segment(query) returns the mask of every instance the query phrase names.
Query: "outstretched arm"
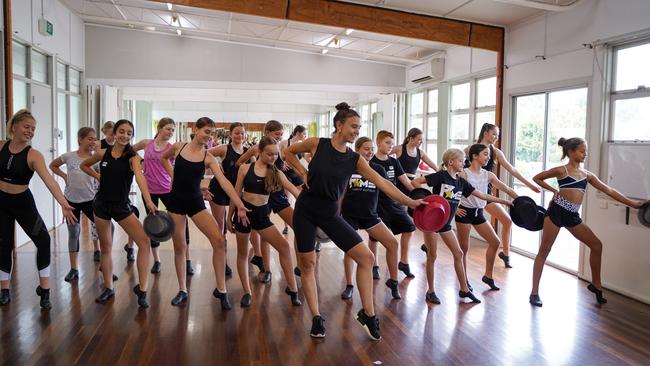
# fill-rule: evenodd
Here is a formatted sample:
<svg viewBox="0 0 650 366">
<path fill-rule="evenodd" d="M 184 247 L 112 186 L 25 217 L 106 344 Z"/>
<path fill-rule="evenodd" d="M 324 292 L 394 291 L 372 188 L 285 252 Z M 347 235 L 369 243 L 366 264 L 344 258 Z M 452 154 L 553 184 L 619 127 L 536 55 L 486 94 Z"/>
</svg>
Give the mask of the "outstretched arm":
<svg viewBox="0 0 650 366">
<path fill-rule="evenodd" d="M 367 161 L 360 156 L 356 164 L 357 172 L 362 176 L 376 185 L 380 190 L 388 195 L 391 199 L 413 208 L 423 204 L 423 200 L 414 200 L 405 195 L 389 181 L 381 177 L 375 170 L 371 168 Z"/>
<path fill-rule="evenodd" d="M 434 163 L 424 150 L 420 149 L 421 156 L 421 160 L 425 162 L 425 164 L 437 172 L 439 170 L 438 167 L 435 162 Z"/>
<path fill-rule="evenodd" d="M 506 192 L 510 197 L 514 198 L 518 197 L 518 194 L 511 188 L 497 178 L 496 175 L 491 172 L 489 172 L 489 176 L 488 181 L 499 190 L 502 191 Z"/>
<path fill-rule="evenodd" d="M 632 200 L 628 198 L 621 193 L 617 190 L 607 185 L 598 178 L 597 176 L 590 172 L 587 172 L 588 176 L 588 182 L 597 189 L 606 194 L 617 201 L 622 203 L 630 207 L 638 209 L 647 201 L 637 200 Z"/>
<path fill-rule="evenodd" d="M 143 139 L 132 146 L 133 148 L 136 152 L 141 150 L 145 149 L 147 145 L 151 140 L 152 139 Z"/>
<path fill-rule="evenodd" d="M 498 159 L 499 165 L 506 169 L 511 174 L 527 186 L 532 190 L 537 193 L 541 192 L 539 188 L 531 182 L 522 176 L 520 172 L 513 166 L 509 162 L 505 157 L 504 153 L 500 149 L 494 148 L 494 153 Z M 541 186 L 545 189 L 547 187 Z M 535 182 L 539 184 L 536 180 Z"/>
</svg>

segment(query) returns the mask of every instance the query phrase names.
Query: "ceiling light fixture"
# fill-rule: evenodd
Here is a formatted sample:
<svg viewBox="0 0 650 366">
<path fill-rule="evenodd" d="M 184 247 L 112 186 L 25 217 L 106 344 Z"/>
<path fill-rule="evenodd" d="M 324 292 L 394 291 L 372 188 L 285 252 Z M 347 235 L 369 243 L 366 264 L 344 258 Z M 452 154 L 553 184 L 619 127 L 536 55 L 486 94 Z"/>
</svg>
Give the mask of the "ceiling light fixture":
<svg viewBox="0 0 650 366">
<path fill-rule="evenodd" d="M 326 49 L 322 49 L 321 52 L 323 55 L 328 53 L 328 50 Z"/>
<path fill-rule="evenodd" d="M 182 34 L 182 33 L 181 29 L 177 29 L 176 31 L 177 35 L 181 36 Z"/>
<path fill-rule="evenodd" d="M 349 35 L 354 32 L 354 29 L 349 28 L 345 30 L 345 34 L 348 35 Z"/>
<path fill-rule="evenodd" d="M 167 4 L 167 8 L 170 12 L 172 9 L 172 4 L 168 2 Z"/>
</svg>

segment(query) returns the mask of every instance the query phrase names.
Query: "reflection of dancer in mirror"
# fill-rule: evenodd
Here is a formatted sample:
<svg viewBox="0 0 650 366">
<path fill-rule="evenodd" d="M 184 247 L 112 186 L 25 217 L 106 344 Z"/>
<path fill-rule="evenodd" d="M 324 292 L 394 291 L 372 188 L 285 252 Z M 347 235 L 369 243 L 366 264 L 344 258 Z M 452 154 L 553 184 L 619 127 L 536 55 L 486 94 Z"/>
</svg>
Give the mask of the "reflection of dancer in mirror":
<svg viewBox="0 0 650 366">
<path fill-rule="evenodd" d="M 522 176 L 518 170 L 510 164 L 501 150 L 494 145 L 499 137 L 499 129 L 496 125 L 489 123 L 483 123 L 476 143 L 484 144 L 490 147 L 490 158 L 483 168 L 489 172 L 493 172 L 496 162 L 507 171 L 515 178 L 524 184 L 534 192 L 539 193 L 542 191 L 537 186 Z M 503 260 L 506 268 L 511 268 L 509 255 L 510 251 L 512 221 L 506 211 L 501 205 L 488 202 L 485 210 L 502 225 L 501 230 L 501 242 L 504 250 L 497 255 Z M 492 194 L 492 188 L 489 184 L 487 193 Z"/>
<path fill-rule="evenodd" d="M 542 307 L 542 302 L 539 295 L 539 285 L 544 265 L 561 227 L 565 227 L 575 238 L 589 247 L 590 251 L 590 262 L 592 281 L 587 287 L 596 297 L 597 302 L 603 304 L 607 302 L 603 295 L 601 276 L 602 243 L 593 232 L 580 218 L 580 208 L 588 183 L 617 201 L 633 208 L 639 208 L 646 202 L 632 200 L 626 197 L 616 190 L 608 186 L 592 173 L 580 168 L 587 155 L 587 142 L 581 138 L 560 138 L 558 145 L 562 147 L 562 159 L 568 156 L 569 160 L 566 165 L 558 166 L 540 173 L 533 178 L 538 185 L 554 194 L 545 217 L 540 248 L 534 262 L 533 275 L 533 286 L 529 300 L 532 305 Z M 544 181 L 556 177 L 560 189 L 554 187 Z"/>
</svg>

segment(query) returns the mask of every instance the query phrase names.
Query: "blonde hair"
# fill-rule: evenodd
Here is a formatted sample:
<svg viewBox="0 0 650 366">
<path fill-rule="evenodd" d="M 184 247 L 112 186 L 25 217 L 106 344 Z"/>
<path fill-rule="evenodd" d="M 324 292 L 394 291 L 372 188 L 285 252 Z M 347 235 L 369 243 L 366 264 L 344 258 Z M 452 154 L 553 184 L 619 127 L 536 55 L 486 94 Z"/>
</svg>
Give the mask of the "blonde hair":
<svg viewBox="0 0 650 366">
<path fill-rule="evenodd" d="M 455 148 L 450 148 L 445 151 L 442 156 L 442 162 L 441 166 L 445 168 L 446 170 L 448 167 L 448 162 L 455 159 L 463 159 L 465 155 L 463 151 L 459 149 Z"/>
<path fill-rule="evenodd" d="M 31 113 L 28 109 L 21 109 L 14 114 L 7 122 L 7 127 L 6 132 L 7 138 L 12 139 L 13 137 L 13 133 L 12 129 L 15 124 L 27 119 L 35 120 Z"/>
<path fill-rule="evenodd" d="M 114 126 L 115 125 L 113 121 L 106 121 L 103 125 L 101 129 L 101 132 L 105 135 L 107 131 L 112 130 L 113 130 Z"/>
</svg>

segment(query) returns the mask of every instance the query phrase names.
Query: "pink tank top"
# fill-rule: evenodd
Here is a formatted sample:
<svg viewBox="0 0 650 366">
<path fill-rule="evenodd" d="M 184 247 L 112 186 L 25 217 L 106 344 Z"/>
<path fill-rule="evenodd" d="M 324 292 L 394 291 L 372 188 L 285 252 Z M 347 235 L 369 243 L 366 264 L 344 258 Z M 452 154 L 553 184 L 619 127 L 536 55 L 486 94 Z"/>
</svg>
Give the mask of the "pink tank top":
<svg viewBox="0 0 650 366">
<path fill-rule="evenodd" d="M 162 166 L 161 157 L 173 144 L 168 143 L 162 150 L 158 151 L 156 149 L 155 139 L 152 139 L 145 149 L 144 158 L 143 173 L 146 179 L 148 187 L 150 193 L 155 194 L 163 194 L 171 192 L 171 178 Z"/>
</svg>

